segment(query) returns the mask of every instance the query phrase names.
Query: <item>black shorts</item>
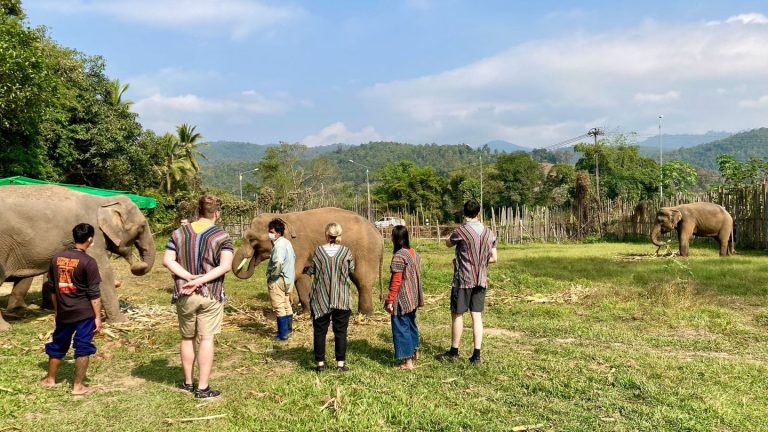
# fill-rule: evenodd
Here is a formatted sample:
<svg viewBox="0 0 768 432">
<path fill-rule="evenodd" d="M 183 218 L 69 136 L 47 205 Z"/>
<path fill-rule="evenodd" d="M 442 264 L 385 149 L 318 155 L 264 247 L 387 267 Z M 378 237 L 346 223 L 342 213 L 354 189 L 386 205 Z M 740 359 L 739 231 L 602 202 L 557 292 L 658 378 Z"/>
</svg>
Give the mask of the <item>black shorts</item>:
<svg viewBox="0 0 768 432">
<path fill-rule="evenodd" d="M 473 288 L 452 288 L 450 308 L 452 313 L 464 313 L 468 311 L 473 312 L 483 312 L 484 308 L 486 288 L 478 286 Z"/>
</svg>

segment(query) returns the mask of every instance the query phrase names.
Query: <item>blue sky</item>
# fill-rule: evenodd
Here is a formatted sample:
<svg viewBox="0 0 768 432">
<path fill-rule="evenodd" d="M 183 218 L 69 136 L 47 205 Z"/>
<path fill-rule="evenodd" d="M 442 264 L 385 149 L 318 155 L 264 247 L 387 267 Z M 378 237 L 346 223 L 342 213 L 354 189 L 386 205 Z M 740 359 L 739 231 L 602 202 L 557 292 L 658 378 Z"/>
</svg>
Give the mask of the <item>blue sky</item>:
<svg viewBox="0 0 768 432">
<path fill-rule="evenodd" d="M 737 131 L 768 125 L 768 6 L 765 1 L 654 1 L 632 2 L 407 0 L 367 1 L 153 0 L 27 0 L 24 4 L 30 24 L 48 26 L 53 37 L 62 44 L 107 58 L 109 76 L 131 84 L 127 94 L 145 127 L 164 132 L 183 122 L 196 124 L 207 140 L 232 140 L 258 143 L 301 142 L 311 146 L 343 142 L 353 144 L 379 139 L 416 143 L 465 143 L 476 145 L 498 138 L 526 146 L 545 146 L 584 133 L 593 126 L 651 136 L 658 130 L 657 116 L 663 113 L 665 133 L 701 133 L 711 130 Z"/>
</svg>

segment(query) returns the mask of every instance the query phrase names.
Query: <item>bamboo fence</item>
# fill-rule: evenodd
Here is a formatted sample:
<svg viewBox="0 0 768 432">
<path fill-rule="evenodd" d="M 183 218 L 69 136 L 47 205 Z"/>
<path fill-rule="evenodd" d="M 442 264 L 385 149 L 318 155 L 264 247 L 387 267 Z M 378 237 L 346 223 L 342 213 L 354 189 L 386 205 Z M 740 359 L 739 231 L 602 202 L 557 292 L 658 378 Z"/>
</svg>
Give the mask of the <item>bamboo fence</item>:
<svg viewBox="0 0 768 432">
<path fill-rule="evenodd" d="M 498 241 L 504 243 L 549 242 L 557 243 L 588 238 L 599 238 L 623 240 L 648 239 L 659 208 L 694 202 L 712 202 L 723 206 L 734 217 L 734 236 L 737 246 L 768 249 L 768 183 L 719 190 L 695 194 L 680 194 L 665 198 L 661 203 L 657 201 L 635 201 L 620 199 L 589 202 L 584 216 L 580 220 L 577 208 L 519 207 L 486 208 L 484 221 L 496 234 Z M 423 213 L 408 214 L 393 212 L 387 216 L 399 217 L 404 220 L 412 239 L 443 241 L 457 225 L 435 220 L 427 222 Z M 240 237 L 249 224 L 226 223 L 222 225 L 233 236 Z M 391 226 L 379 230 L 386 239 L 390 236 Z M 366 212 L 361 207 L 358 212 Z"/>
</svg>

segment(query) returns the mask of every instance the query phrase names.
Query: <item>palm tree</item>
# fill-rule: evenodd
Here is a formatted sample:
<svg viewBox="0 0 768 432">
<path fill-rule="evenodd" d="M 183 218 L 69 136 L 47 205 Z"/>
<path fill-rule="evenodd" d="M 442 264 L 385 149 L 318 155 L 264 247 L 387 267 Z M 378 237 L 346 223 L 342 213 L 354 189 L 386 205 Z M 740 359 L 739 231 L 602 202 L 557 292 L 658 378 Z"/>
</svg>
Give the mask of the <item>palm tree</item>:
<svg viewBox="0 0 768 432">
<path fill-rule="evenodd" d="M 190 161 L 184 147 L 178 138 L 171 133 L 167 133 L 160 138 L 160 144 L 162 151 L 164 161 L 162 167 L 166 193 L 170 196 L 172 192 L 172 181 L 179 181 L 186 176 L 196 174 L 197 170 Z"/>
<path fill-rule="evenodd" d="M 126 109 L 130 109 L 130 107 L 133 103 L 133 101 L 127 100 L 122 99 L 124 94 L 129 87 L 129 83 L 121 84 L 118 78 L 110 82 L 109 92 L 110 96 L 110 102 L 115 108 L 123 107 Z"/>
<path fill-rule="evenodd" d="M 203 138 L 201 134 L 196 132 L 196 126 L 191 126 L 185 123 L 183 123 L 177 127 L 177 138 L 182 148 L 182 151 L 194 170 L 196 174 L 199 170 L 198 157 L 208 160 L 205 154 L 198 149 L 201 147 L 206 145 L 208 143 L 200 142 Z"/>
</svg>

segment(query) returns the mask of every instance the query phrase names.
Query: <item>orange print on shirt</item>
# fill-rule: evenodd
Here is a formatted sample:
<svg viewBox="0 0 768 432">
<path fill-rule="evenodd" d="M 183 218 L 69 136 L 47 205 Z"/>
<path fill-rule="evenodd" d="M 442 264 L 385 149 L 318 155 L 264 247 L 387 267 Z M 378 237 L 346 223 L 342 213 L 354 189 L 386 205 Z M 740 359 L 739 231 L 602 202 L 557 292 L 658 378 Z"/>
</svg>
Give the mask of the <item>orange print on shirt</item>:
<svg viewBox="0 0 768 432">
<path fill-rule="evenodd" d="M 58 289 L 61 294 L 70 294 L 75 292 L 76 288 L 73 282 L 73 274 L 75 269 L 79 263 L 79 259 L 62 257 L 58 257 L 56 262 L 58 273 Z"/>
</svg>

